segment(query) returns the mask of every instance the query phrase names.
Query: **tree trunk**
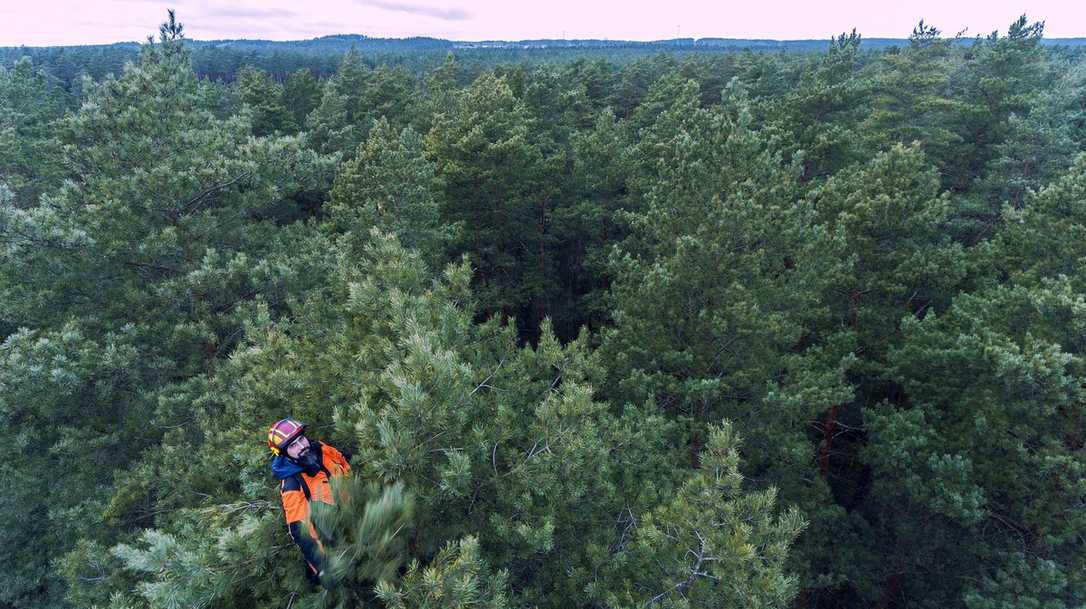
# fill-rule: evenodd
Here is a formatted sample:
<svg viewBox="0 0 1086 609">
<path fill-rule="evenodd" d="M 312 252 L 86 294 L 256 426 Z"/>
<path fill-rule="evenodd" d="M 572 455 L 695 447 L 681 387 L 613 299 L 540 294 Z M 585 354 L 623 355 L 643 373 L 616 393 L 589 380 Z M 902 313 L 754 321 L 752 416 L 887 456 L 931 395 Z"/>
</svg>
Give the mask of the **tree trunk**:
<svg viewBox="0 0 1086 609">
<path fill-rule="evenodd" d="M 823 438 L 819 446 L 818 459 L 818 465 L 820 473 L 825 478 L 829 468 L 829 459 L 832 448 L 833 437 L 835 430 L 837 416 L 839 405 L 835 405 L 829 409 L 826 415 L 823 426 Z"/>
</svg>

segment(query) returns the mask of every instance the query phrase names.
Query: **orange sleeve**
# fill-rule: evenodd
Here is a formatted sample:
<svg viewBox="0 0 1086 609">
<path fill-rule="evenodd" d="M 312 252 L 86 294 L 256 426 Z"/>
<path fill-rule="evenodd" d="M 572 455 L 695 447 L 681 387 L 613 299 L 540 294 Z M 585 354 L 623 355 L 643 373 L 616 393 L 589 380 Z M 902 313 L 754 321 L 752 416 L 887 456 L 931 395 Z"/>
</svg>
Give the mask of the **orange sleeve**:
<svg viewBox="0 0 1086 609">
<path fill-rule="evenodd" d="M 282 492 L 281 496 L 283 504 L 286 521 L 288 525 L 292 523 L 302 521 L 307 519 L 309 514 L 309 505 L 303 491 L 299 490 L 291 490 Z"/>
<path fill-rule="evenodd" d="M 335 448 L 329 445 L 324 445 L 323 449 L 327 451 L 326 459 L 337 465 L 339 472 L 343 475 L 349 475 L 351 469 L 349 464 L 342 454 Z"/>
</svg>

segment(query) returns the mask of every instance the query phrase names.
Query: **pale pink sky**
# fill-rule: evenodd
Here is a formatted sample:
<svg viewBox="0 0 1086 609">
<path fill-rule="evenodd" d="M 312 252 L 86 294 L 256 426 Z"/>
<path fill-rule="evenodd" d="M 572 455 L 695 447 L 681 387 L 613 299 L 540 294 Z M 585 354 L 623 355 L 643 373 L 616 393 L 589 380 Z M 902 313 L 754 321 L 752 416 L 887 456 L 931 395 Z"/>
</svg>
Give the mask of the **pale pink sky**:
<svg viewBox="0 0 1086 609">
<path fill-rule="evenodd" d="M 641 2 L 634 0 L 234 0 L 0 0 L 0 46 L 104 43 L 142 39 L 156 31 L 168 8 L 175 8 L 189 38 L 204 40 L 228 38 L 302 39 L 337 33 L 359 33 L 379 37 L 429 36 L 460 40 L 552 38 L 595 38 L 645 40 L 681 37 L 769 38 L 775 39 L 824 38 L 855 27 L 865 37 L 906 37 L 921 17 L 950 36 L 968 27 L 967 36 L 1003 30 L 1024 11 L 1031 20 L 1046 20 L 1046 38 L 1086 36 L 1086 0 L 746 0 L 741 2 L 680 0 Z"/>
</svg>

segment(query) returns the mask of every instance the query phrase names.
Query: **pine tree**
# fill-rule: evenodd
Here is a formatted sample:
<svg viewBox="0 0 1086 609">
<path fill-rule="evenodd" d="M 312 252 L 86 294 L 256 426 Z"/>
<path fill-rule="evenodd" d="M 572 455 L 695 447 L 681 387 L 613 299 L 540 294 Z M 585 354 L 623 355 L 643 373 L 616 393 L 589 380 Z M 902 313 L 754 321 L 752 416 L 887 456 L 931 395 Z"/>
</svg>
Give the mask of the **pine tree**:
<svg viewBox="0 0 1086 609">
<path fill-rule="evenodd" d="M 343 57 L 335 75 L 325 82 L 320 102 L 306 119 L 307 143 L 314 149 L 324 153 L 338 152 L 342 155 L 346 155 L 355 150 L 364 139 L 356 115 L 359 109 L 359 101 L 369 76 L 369 70 L 364 64 L 358 51 L 352 47 Z"/>
<path fill-rule="evenodd" d="M 384 117 L 376 121 L 365 143 L 360 146 L 354 157 L 341 166 L 330 194 L 331 198 L 328 208 L 332 222 L 338 230 L 350 232 L 356 245 L 369 239 L 370 229 L 375 227 L 384 232 L 395 233 L 406 247 L 417 248 L 437 268 L 444 263 L 446 247 L 454 236 L 456 227 L 442 226 L 440 216 L 443 185 L 435 175 L 434 165 L 423 156 L 423 138 L 408 126 L 398 133 Z"/>
<path fill-rule="evenodd" d="M 1030 194 L 1025 205 L 1020 208 L 1010 207 L 1004 209 L 1004 227 L 995 237 L 988 252 L 997 271 L 1017 284 L 1032 286 L 1042 285 L 1046 279 L 1065 277 L 1080 292 L 1084 290 L 1082 262 L 1083 235 L 1086 230 L 1086 155 L 1078 155 L 1070 169 L 1040 192 Z"/>
<path fill-rule="evenodd" d="M 470 536 L 456 542 L 451 542 L 444 547 L 429 565 L 422 567 L 417 561 L 412 563 L 400 582 L 384 582 L 375 589 L 378 597 L 390 609 L 439 609 L 445 607 L 479 607 L 483 609 L 506 609 L 509 605 L 509 594 L 506 589 L 507 575 L 501 571 L 491 576 L 481 554 L 478 539 Z"/>
<path fill-rule="evenodd" d="M 50 484 L 17 498 L 38 524 L 19 531 L 5 545 L 5 557 L 40 575 L 17 579 L 9 589 L 11 597 L 53 606 L 63 604 L 63 590 L 55 578 L 39 574 L 79 539 L 109 544 L 123 531 L 155 523 L 157 490 L 151 484 L 113 487 L 145 449 L 157 445 L 166 429 L 192 428 L 193 419 L 185 398 L 206 380 L 201 376 L 238 343 L 242 321 L 254 299 L 278 306 L 292 278 L 280 268 L 253 262 L 275 243 L 275 220 L 292 215 L 295 194 L 318 189 L 331 164 L 303 148 L 297 139 L 253 139 L 245 119 L 217 120 L 204 103 L 207 91 L 191 71 L 180 24 L 173 20 L 163 26 L 161 43 L 145 46 L 137 63 L 129 64 L 122 75 L 91 86 L 80 112 L 64 119 L 65 161 L 74 178 L 43 196 L 41 204 L 24 209 L 5 204 L 0 221 L 5 246 L 0 253 L 0 289 L 5 330 L 17 329 L 4 342 L 4 395 L 0 408 L 7 419 L 22 422 L 25 434 L 11 475 L 20 480 L 34 471 L 52 471 Z M 133 479 L 154 481 L 153 475 L 135 474 Z"/>
<path fill-rule="evenodd" d="M 375 120 L 383 118 L 398 129 L 417 123 L 415 93 L 415 81 L 407 72 L 400 68 L 391 68 L 387 66 L 380 66 L 371 73 L 359 98 L 355 118 L 364 136 L 368 134 Z"/>
<path fill-rule="evenodd" d="M 958 297 L 947 313 L 905 323 L 905 342 L 891 354 L 895 377 L 902 383 L 911 407 L 904 409 L 879 404 L 867 413 L 871 438 L 866 457 L 874 468 L 871 498 L 887 515 L 877 532 L 888 551 L 880 569 L 889 586 L 932 605 L 960 604 L 971 607 L 1000 607 L 1009 597 L 1029 606 L 1073 606 L 1086 586 L 1082 556 L 1078 550 L 1086 521 L 1076 508 L 1086 496 L 1081 480 L 1086 463 L 1082 455 L 1081 338 L 1075 329 L 1081 325 L 1082 296 L 1064 279 L 1033 287 L 1006 286 Z M 1028 589 L 1021 588 L 1015 577 L 1028 577 Z"/>
<path fill-rule="evenodd" d="M 603 332 L 601 351 L 609 375 L 604 395 L 614 403 L 648 404 L 683 423 L 685 455 L 671 467 L 704 467 L 702 455 L 713 424 L 727 417 L 749 441 L 743 455 L 754 477 L 780 484 L 782 496 L 813 516 L 813 529 L 828 536 L 848 536 L 850 523 L 833 504 L 829 489 L 816 473 L 816 447 L 808 433 L 823 412 L 852 397 L 843 375 L 850 361 L 851 337 L 829 325 L 823 294 L 850 270 L 842 237 L 820 226 L 814 208 L 801 202 L 797 168 L 784 165 L 772 131 L 753 129 L 749 100 L 738 81 L 726 90 L 724 107 L 698 110 L 696 88 L 687 84 L 650 127 L 643 129 L 640 137 L 644 167 L 636 172 L 644 208 L 630 212 L 631 234 L 613 259 L 615 279 L 610 292 L 615 324 Z M 825 568 L 822 536 L 800 543 L 801 569 L 813 584 L 812 572 Z"/>
<path fill-rule="evenodd" d="M 252 133 L 257 136 L 294 133 L 298 130 L 293 117 L 282 100 L 284 93 L 283 87 L 272 81 L 267 72 L 251 67 L 247 67 L 238 74 L 237 86 L 239 90 L 242 103 L 252 112 Z"/>
<path fill-rule="evenodd" d="M 648 166 L 637 174 L 645 177 L 644 210 L 630 215 L 632 234 L 613 261 L 617 280 L 612 287 L 616 326 L 605 333 L 604 348 L 616 397 L 638 404 L 651 397 L 668 411 L 708 421 L 740 415 L 732 409 L 765 398 L 768 383 L 784 366 L 780 358 L 806 334 L 805 325 L 826 312 L 818 306 L 819 292 L 843 269 L 837 252 L 841 244 L 817 225 L 810 208 L 794 204 L 799 191 L 794 172 L 783 165 L 770 134 L 752 130 L 746 102 L 740 98 L 732 109 L 695 110 L 696 91 L 690 88 L 642 134 L 643 155 Z M 746 429 L 746 420 L 734 421 Z"/>
<path fill-rule="evenodd" d="M 12 204 L 22 209 L 36 205 L 41 194 L 58 186 L 65 175 L 63 167 L 57 122 L 63 114 L 64 106 L 58 84 L 41 69 L 35 67 L 29 57 L 22 57 L 10 69 L 0 66 L 0 178 L 13 193 Z"/>
<path fill-rule="evenodd" d="M 865 152 L 856 126 L 869 107 L 870 83 L 858 77 L 857 69 L 859 61 L 861 36 L 854 30 L 848 34 L 843 33 L 830 41 L 830 46 L 826 54 L 812 59 L 804 59 L 810 66 L 802 72 L 799 81 L 779 99 L 773 100 L 766 112 L 768 122 L 788 135 L 783 140 L 786 158 L 801 165 L 800 181 L 821 180 L 864 157 Z"/>
<path fill-rule="evenodd" d="M 978 195 L 991 203 L 993 207 L 1007 205 L 1017 208 L 1023 207 L 1030 192 L 1039 190 L 1052 182 L 1071 165 L 1079 149 L 1073 138 L 1073 125 L 1066 120 L 1067 91 L 1055 88 L 1038 96 L 1028 115 L 1013 114 L 1008 117 L 1006 139 L 994 147 L 996 156 L 990 161 L 977 185 L 979 191 Z"/>
<path fill-rule="evenodd" d="M 940 192 L 939 176 L 916 145 L 909 148 L 897 145 L 864 165 L 838 173 L 810 195 L 822 221 L 843 232 L 849 254 L 856 259 L 846 284 L 834 286 L 836 313 L 841 324 L 850 326 L 855 330 L 865 360 L 880 361 L 884 350 L 892 344 L 902 317 L 925 314 L 929 308 L 945 308 L 969 272 L 961 247 L 950 242 L 945 233 L 950 207 L 950 196 Z"/>
<path fill-rule="evenodd" d="M 963 138 L 964 123 L 970 115 L 971 107 L 953 94 L 951 77 L 960 62 L 955 51 L 956 39 L 940 38 L 940 30 L 921 21 L 909 36 L 909 44 L 901 49 L 893 48 L 879 56 L 880 66 L 872 71 L 872 110 L 860 126 L 874 150 L 885 151 L 895 143 L 907 146 L 917 142 L 927 158 L 942 171 L 942 185 L 962 191 L 971 185 L 971 178 L 958 165 L 972 144 Z"/>
<path fill-rule="evenodd" d="M 420 104 L 420 131 L 423 127 L 427 133 L 433 122 L 436 115 L 452 112 L 459 100 L 460 80 L 462 76 L 463 68 L 456 60 L 455 55 L 451 52 L 446 54 L 441 64 L 426 74 L 423 79 L 423 98 Z"/>
<path fill-rule="evenodd" d="M 962 87 L 965 101 L 975 107 L 963 135 L 965 141 L 972 143 L 968 153 L 962 154 L 959 166 L 968 181 L 982 181 L 986 169 L 1001 152 L 999 147 L 1010 135 L 1012 116 L 1022 119 L 1029 115 L 1049 74 L 1041 44 L 1044 22 L 1029 23 L 1024 14 L 1008 28 L 1007 35 L 1002 37 L 996 31 L 976 43 Z M 1001 208 L 1005 201 L 999 199 L 998 177 L 993 177 L 981 192 L 959 199 L 954 213 L 958 238 L 969 245 L 992 236 L 999 221 Z"/>
<path fill-rule="evenodd" d="M 711 427 L 702 458 L 702 466 L 682 487 L 673 501 L 645 515 L 641 521 L 632 522 L 627 531 L 628 536 L 609 569 L 613 587 L 593 586 L 607 606 L 618 607 L 658 606 L 679 608 L 712 607 L 788 607 L 796 592 L 796 580 L 784 571 L 788 549 L 805 524 L 799 513 L 793 510 L 779 516 L 774 515 L 775 491 L 771 489 L 748 494 L 742 490 L 743 477 L 739 472 L 738 439 L 730 424 Z"/>
<path fill-rule="evenodd" d="M 311 146 L 324 153 L 337 152 L 349 159 L 360 144 L 364 142 L 375 120 L 383 117 L 398 129 L 414 124 L 417 120 L 414 98 L 415 89 L 413 80 L 402 70 L 381 66 L 372 70 L 366 66 L 357 50 L 353 48 L 345 54 L 335 75 L 326 82 L 320 103 L 307 119 L 308 139 Z"/>
<path fill-rule="evenodd" d="M 974 278 L 972 264 L 962 249 L 946 233 L 951 198 L 940 190 L 940 177 L 916 144 L 907 148 L 898 144 L 864 164 L 842 171 L 811 191 L 810 200 L 824 224 L 842 236 L 851 264 L 849 273 L 837 277 L 823 297 L 832 309 L 834 322 L 823 327 L 823 332 L 846 327 L 853 337 L 853 357 L 846 367 L 852 398 L 833 403 L 818 414 L 813 427 L 819 437 L 816 455 L 817 472 L 832 492 L 832 503 L 817 505 L 817 511 L 808 511 L 813 534 L 798 548 L 809 562 L 808 580 L 815 595 L 825 594 L 826 583 L 845 579 L 867 603 L 875 603 L 890 590 L 885 575 L 870 567 L 889 560 L 880 553 L 891 552 L 866 532 L 871 525 L 856 513 L 872 509 L 867 502 L 880 500 L 872 495 L 870 466 L 867 462 L 867 407 L 884 402 L 906 409 L 910 399 L 888 367 L 888 352 L 901 342 L 901 326 L 909 321 L 946 310 L 955 295 Z M 848 538 L 851 543 L 846 553 L 825 546 L 830 538 Z M 846 555 L 869 556 L 860 568 Z"/>
<path fill-rule="evenodd" d="M 309 69 L 303 68 L 292 72 L 283 86 L 282 95 L 282 104 L 292 115 L 294 125 L 300 128 L 305 125 L 307 117 L 317 106 L 320 102 L 321 96 L 320 84 Z"/>
<path fill-rule="evenodd" d="M 552 232 L 551 205 L 542 180 L 545 168 L 542 152 L 532 138 L 533 128 L 528 110 L 506 81 L 492 76 L 482 76 L 467 90 L 455 113 L 438 115 L 426 141 L 427 157 L 433 160 L 437 175 L 444 183 L 444 222 L 462 224 L 462 238 L 453 250 L 454 255 L 467 254 L 476 271 L 476 284 L 481 300 L 487 303 L 486 313 L 499 311 L 514 318 L 530 338 L 549 310 L 556 282 L 555 263 L 550 253 L 555 240 Z"/>
<path fill-rule="evenodd" d="M 569 291 L 568 302 L 573 312 L 555 316 L 556 332 L 565 339 L 585 325 L 594 330 L 601 327 L 611 316 L 604 296 L 610 284 L 608 261 L 610 247 L 627 236 L 629 226 L 621 219 L 623 214 L 636 204 L 630 196 L 629 184 L 634 181 L 635 157 L 629 125 L 617 119 L 609 107 L 601 111 L 592 128 L 575 131 L 570 144 L 570 169 L 571 203 L 555 211 L 555 223 L 561 226 L 563 243 L 559 265 Z"/>
</svg>

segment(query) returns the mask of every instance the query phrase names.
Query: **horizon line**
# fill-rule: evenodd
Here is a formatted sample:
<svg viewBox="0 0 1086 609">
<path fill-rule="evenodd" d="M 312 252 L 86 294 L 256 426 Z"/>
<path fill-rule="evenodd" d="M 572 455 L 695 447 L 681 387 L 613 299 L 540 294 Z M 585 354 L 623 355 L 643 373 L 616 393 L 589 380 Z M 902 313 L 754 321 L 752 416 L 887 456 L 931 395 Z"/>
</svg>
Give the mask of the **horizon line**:
<svg viewBox="0 0 1086 609">
<path fill-rule="evenodd" d="M 380 37 L 357 33 L 340 33 L 326 34 L 309 38 L 276 39 L 272 38 L 222 38 L 208 39 L 184 38 L 187 42 L 200 43 L 237 42 L 257 42 L 286 43 L 309 42 L 330 38 L 349 37 L 379 41 L 401 41 L 422 39 L 453 43 L 526 43 L 543 41 L 572 43 L 579 42 L 624 42 L 646 44 L 681 41 L 717 40 L 784 43 L 793 42 L 829 42 L 838 36 L 850 32 L 846 30 L 827 37 L 805 38 L 728 37 L 718 36 L 681 37 L 650 39 L 592 37 L 586 38 L 530 38 L 516 39 L 488 38 L 475 40 L 444 38 L 426 35 L 417 35 L 398 37 Z M 111 42 L 90 43 L 28 44 L 2 45 L 1 48 L 99 47 L 132 44 L 143 45 L 148 41 L 128 40 L 119 40 Z M 864 36 L 861 32 L 857 32 L 861 40 L 908 41 L 910 37 L 874 36 Z M 1086 39 L 1086 34 L 1078 36 L 1042 37 L 1042 41 L 1077 40 Z M 974 41 L 986 37 L 979 34 L 971 37 L 959 36 L 938 38 L 942 40 Z"/>
</svg>

